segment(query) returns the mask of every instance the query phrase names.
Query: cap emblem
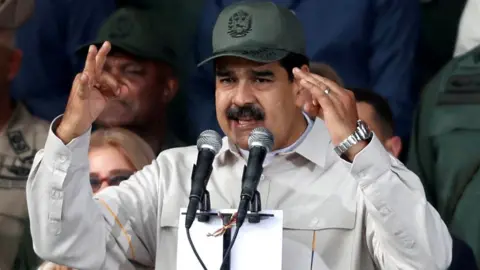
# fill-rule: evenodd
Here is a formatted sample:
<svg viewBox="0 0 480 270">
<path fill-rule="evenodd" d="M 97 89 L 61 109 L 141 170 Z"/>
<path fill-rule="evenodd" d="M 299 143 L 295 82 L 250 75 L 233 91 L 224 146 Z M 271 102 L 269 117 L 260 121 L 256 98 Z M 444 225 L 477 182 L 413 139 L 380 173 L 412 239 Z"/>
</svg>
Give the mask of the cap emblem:
<svg viewBox="0 0 480 270">
<path fill-rule="evenodd" d="M 129 36 L 133 30 L 134 28 L 134 24 L 129 16 L 119 16 L 113 24 L 112 27 L 110 34 L 109 32 L 109 37 L 113 39 L 123 39 Z"/>
<path fill-rule="evenodd" d="M 228 21 L 228 33 L 231 37 L 236 38 L 238 38 L 246 36 L 252 29 L 252 16 L 246 12 L 242 10 L 239 10 L 230 17 Z"/>
</svg>

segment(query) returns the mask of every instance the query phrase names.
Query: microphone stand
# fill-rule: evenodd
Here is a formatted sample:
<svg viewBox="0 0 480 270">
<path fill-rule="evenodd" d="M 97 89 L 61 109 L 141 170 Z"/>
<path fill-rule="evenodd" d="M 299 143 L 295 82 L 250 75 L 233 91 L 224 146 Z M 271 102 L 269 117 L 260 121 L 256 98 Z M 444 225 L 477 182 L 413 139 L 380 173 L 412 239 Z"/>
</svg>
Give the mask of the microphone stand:
<svg viewBox="0 0 480 270">
<path fill-rule="evenodd" d="M 249 207 L 249 214 L 247 214 L 248 222 L 251 223 L 259 223 L 261 219 L 261 217 L 260 213 L 262 209 L 261 206 L 261 200 L 260 193 L 256 190 L 252 199 L 250 202 Z"/>
<path fill-rule="evenodd" d="M 199 205 L 198 210 L 199 208 L 199 212 L 197 215 L 197 220 L 200 222 L 206 223 L 209 222 L 210 218 L 211 205 L 210 200 L 210 195 L 208 191 L 208 190 L 205 189 L 203 194 L 202 199 L 199 203 Z"/>
</svg>

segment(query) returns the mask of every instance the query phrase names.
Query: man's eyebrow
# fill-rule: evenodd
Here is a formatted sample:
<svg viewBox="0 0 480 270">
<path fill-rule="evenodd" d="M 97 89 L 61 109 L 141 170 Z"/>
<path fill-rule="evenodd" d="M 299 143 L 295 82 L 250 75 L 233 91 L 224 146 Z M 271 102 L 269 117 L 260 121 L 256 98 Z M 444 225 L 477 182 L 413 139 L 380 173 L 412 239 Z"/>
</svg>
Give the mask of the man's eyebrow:
<svg viewBox="0 0 480 270">
<path fill-rule="evenodd" d="M 259 77 L 275 77 L 275 76 L 273 72 L 269 70 L 265 70 L 259 71 L 252 70 L 251 73 L 253 75 Z"/>
<path fill-rule="evenodd" d="M 113 169 L 115 170 L 111 170 L 109 173 L 113 175 L 128 175 L 132 174 L 132 171 L 125 169 Z"/>
<path fill-rule="evenodd" d="M 216 76 L 223 77 L 230 77 L 233 73 L 229 70 L 222 68 L 221 69 L 217 69 L 215 70 Z"/>
</svg>

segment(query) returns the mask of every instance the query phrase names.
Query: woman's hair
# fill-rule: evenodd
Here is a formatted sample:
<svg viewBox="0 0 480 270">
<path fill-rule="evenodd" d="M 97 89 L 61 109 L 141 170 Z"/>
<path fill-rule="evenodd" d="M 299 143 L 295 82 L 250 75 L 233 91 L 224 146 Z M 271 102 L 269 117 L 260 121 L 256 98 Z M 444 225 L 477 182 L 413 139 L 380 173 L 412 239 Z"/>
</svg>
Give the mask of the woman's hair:
<svg viewBox="0 0 480 270">
<path fill-rule="evenodd" d="M 131 163 L 136 170 L 140 170 L 145 166 L 151 163 L 154 158 L 155 160 L 155 155 L 152 149 L 144 140 L 134 133 L 122 128 L 107 128 L 105 129 L 99 129 L 92 133 L 90 143 L 90 150 L 107 146 L 114 147 L 124 154 L 125 158 Z"/>
</svg>

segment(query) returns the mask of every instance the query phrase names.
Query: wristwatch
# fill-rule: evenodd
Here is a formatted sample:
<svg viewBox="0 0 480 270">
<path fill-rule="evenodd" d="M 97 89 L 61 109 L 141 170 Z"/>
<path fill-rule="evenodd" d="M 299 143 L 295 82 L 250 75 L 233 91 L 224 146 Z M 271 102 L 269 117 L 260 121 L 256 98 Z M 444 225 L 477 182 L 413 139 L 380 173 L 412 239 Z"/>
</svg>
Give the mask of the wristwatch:
<svg viewBox="0 0 480 270">
<path fill-rule="evenodd" d="M 346 152 L 353 146 L 357 144 L 358 142 L 362 141 L 366 141 L 372 138 L 373 134 L 366 123 L 362 120 L 358 120 L 357 123 L 357 127 L 353 134 L 352 134 L 343 141 L 337 146 L 333 150 L 340 156 L 344 154 Z"/>
</svg>

